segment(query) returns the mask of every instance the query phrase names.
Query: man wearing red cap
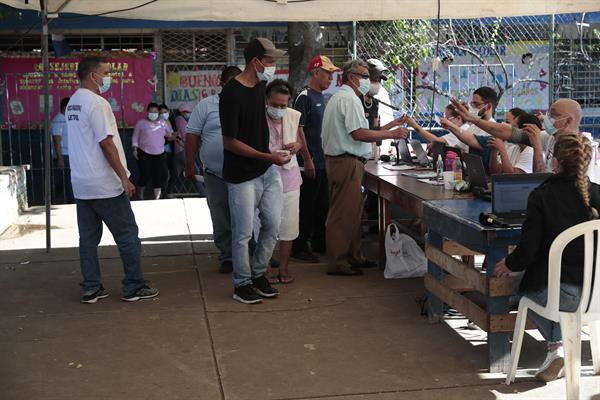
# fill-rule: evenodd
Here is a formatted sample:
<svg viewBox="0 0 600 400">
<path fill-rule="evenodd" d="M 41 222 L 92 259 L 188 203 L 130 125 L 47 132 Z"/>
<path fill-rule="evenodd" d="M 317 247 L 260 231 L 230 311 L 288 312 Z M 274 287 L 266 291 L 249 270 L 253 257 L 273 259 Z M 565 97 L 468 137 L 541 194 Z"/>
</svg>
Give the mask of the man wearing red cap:
<svg viewBox="0 0 600 400">
<path fill-rule="evenodd" d="M 312 262 L 318 262 L 319 258 L 314 252 L 325 253 L 325 223 L 329 205 L 328 184 L 325 166 L 325 157 L 323 151 L 321 137 L 321 130 L 325 104 L 323 92 L 329 88 L 333 79 L 333 73 L 340 70 L 327 57 L 318 55 L 313 57 L 307 68 L 310 78 L 308 86 L 299 93 L 294 103 L 294 108 L 301 112 L 300 125 L 311 158 L 302 160 L 300 165 L 304 168 L 302 175 L 303 181 L 300 194 L 300 219 L 299 236 L 294 242 L 292 256 L 297 259 Z"/>
</svg>

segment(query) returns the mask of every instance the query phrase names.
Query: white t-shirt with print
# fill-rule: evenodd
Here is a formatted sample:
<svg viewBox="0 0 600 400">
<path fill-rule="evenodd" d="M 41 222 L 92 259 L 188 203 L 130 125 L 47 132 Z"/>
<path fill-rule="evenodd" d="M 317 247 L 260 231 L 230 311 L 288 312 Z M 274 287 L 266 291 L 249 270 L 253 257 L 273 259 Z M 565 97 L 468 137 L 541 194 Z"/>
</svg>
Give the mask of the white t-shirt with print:
<svg viewBox="0 0 600 400">
<path fill-rule="evenodd" d="M 76 199 L 99 199 L 115 197 L 121 194 L 124 190 L 120 179 L 110 165 L 103 152 L 99 143 L 110 135 L 117 149 L 120 161 L 129 176 L 124 152 L 114 115 L 110 105 L 106 99 L 85 88 L 79 88 L 70 99 L 65 113 L 69 132 L 68 142 L 71 170 L 71 178 L 74 195 Z"/>
</svg>

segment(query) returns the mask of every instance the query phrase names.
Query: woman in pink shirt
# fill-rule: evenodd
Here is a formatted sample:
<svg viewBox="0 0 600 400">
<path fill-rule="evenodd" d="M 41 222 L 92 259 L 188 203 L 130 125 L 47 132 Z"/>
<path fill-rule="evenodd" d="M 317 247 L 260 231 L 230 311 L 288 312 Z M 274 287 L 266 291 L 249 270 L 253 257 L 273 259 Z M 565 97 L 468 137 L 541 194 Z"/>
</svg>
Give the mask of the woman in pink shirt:
<svg viewBox="0 0 600 400">
<path fill-rule="evenodd" d="M 279 273 L 275 274 L 269 265 L 267 271 L 267 277 L 271 283 L 292 283 L 293 279 L 289 272 L 288 267 L 293 240 L 299 236 L 299 211 L 300 189 L 302 179 L 299 166 L 296 160 L 296 153 L 306 148 L 302 146 L 298 130 L 300 114 L 297 110 L 287 107 L 292 93 L 292 88 L 288 82 L 277 78 L 267 86 L 267 106 L 266 111 L 269 130 L 269 150 L 273 153 L 282 151 L 292 156 L 290 162 L 279 167 L 280 176 L 282 181 L 283 203 L 279 234 L 280 246 L 280 256 Z M 303 156 L 307 155 L 303 151 Z"/>
<path fill-rule="evenodd" d="M 161 194 L 161 188 L 165 180 L 166 164 L 166 160 L 164 152 L 164 140 L 171 137 L 173 131 L 169 124 L 163 120 L 159 118 L 159 108 L 156 103 L 150 102 L 147 108 L 148 113 L 146 118 L 139 120 L 135 126 L 132 138 L 133 155 L 138 161 L 140 175 L 137 189 L 137 193 L 140 199 L 144 199 L 144 192 L 146 184 L 151 180 L 154 188 L 154 199 L 159 199 Z"/>
</svg>

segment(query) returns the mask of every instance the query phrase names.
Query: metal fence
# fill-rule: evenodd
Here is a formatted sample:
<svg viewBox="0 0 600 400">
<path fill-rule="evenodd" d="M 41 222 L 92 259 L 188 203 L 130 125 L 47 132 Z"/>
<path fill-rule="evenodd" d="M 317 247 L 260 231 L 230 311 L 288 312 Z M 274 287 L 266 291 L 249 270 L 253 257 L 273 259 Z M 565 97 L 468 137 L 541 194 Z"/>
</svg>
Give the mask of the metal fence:
<svg viewBox="0 0 600 400">
<path fill-rule="evenodd" d="M 440 115 L 451 96 L 467 100 L 477 87 L 486 85 L 494 88 L 502 96 L 496 115 L 500 119 L 512 106 L 530 110 L 546 110 L 554 99 L 567 97 L 578 101 L 584 109 L 583 129 L 600 137 L 600 26 L 589 22 L 590 16 L 583 13 L 552 16 L 440 20 L 412 20 L 360 22 L 357 29 L 357 56 L 364 59 L 380 58 L 395 71 L 395 78 L 386 83 L 394 104 L 413 115 L 427 127 L 437 128 L 433 115 Z"/>
</svg>

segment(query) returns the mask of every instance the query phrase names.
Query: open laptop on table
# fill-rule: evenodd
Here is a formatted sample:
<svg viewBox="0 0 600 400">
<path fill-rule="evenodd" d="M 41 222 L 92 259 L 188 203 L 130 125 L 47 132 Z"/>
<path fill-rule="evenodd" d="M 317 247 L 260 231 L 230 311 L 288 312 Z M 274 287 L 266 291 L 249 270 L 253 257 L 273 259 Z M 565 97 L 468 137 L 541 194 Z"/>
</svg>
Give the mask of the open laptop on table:
<svg viewBox="0 0 600 400">
<path fill-rule="evenodd" d="M 416 168 L 416 166 L 413 162 L 407 143 L 405 139 L 400 139 L 391 143 L 397 150 L 397 155 L 398 159 L 396 163 L 392 162 L 381 165 L 385 168 L 391 170 L 411 170 Z"/>
<path fill-rule="evenodd" d="M 412 149 L 415 154 L 417 163 L 422 167 L 427 167 L 430 165 L 430 161 L 420 141 L 415 139 L 410 141 L 410 145 Z"/>
<path fill-rule="evenodd" d="M 467 153 L 464 153 L 462 159 L 465 163 L 466 167 L 466 172 L 468 176 L 469 185 L 475 196 L 482 198 L 486 200 L 491 200 L 492 193 L 490 188 L 488 182 L 482 158 L 480 156 Z"/>
<path fill-rule="evenodd" d="M 548 173 L 535 173 L 533 174 L 496 174 L 492 176 L 492 213 L 509 226 L 518 226 L 522 225 L 525 219 L 528 199 L 530 193 L 548 178 L 553 175 Z"/>
</svg>

